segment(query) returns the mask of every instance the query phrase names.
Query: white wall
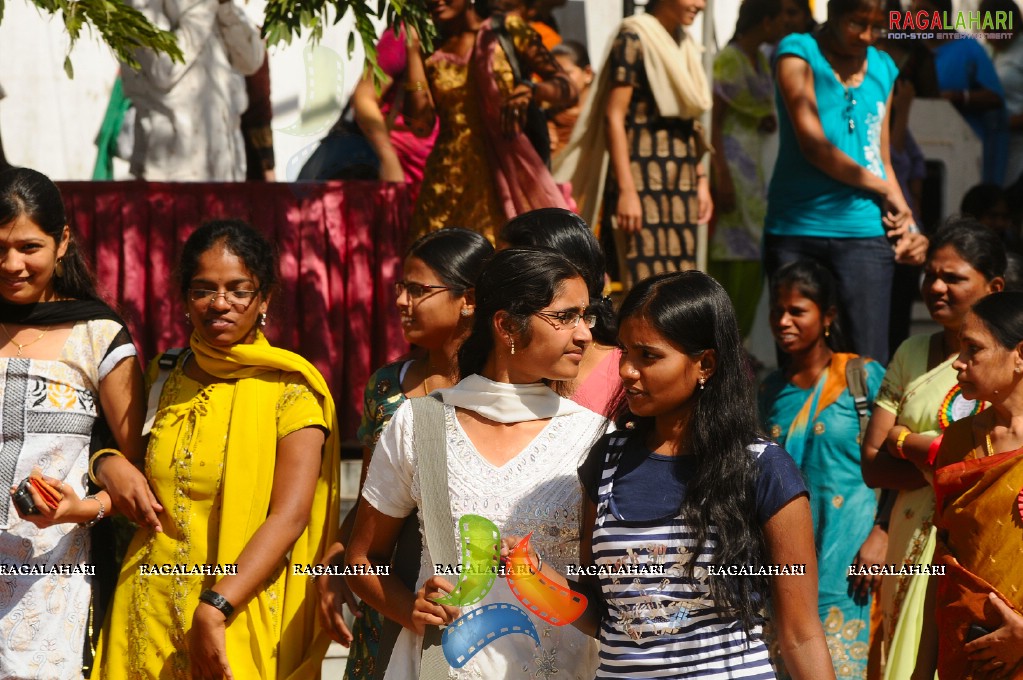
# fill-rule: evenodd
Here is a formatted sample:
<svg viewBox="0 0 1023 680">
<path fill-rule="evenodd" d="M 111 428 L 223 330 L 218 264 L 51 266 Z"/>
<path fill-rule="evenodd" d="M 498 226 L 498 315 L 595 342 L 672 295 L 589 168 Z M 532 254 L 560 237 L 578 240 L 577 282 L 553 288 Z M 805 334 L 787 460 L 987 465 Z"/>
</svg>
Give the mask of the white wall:
<svg viewBox="0 0 1023 680">
<path fill-rule="evenodd" d="M 12 164 L 31 166 L 58 180 L 90 179 L 96 155 L 94 141 L 104 114 L 118 65 L 109 49 L 86 30 L 72 54 L 76 78 L 68 79 L 62 70 L 67 43 L 61 20 L 39 14 L 26 0 L 7 0 L 5 16 L 0 26 L 0 80 L 8 96 L 0 102 L 0 132 L 8 159 Z M 364 57 L 360 44 L 349 60 L 344 50 L 353 23 L 348 16 L 339 25 L 330 26 L 308 69 L 303 62 L 307 39 L 295 39 L 291 45 L 271 49 L 271 72 L 278 174 L 282 176 L 289 160 L 317 138 L 338 116 L 341 101 L 356 84 Z M 319 116 L 309 115 L 307 108 L 316 103 L 323 103 L 334 92 L 334 108 Z M 245 8 L 257 23 L 262 15 L 262 2 L 253 2 Z M 126 164 L 117 166 L 123 175 Z"/>
</svg>

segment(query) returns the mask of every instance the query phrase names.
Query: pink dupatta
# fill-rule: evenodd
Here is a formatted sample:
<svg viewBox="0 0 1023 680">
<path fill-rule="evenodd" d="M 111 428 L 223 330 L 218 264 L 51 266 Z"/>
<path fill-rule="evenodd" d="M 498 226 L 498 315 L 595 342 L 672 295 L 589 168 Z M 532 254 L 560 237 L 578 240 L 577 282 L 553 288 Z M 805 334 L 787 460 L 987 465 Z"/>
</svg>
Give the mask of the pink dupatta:
<svg viewBox="0 0 1023 680">
<path fill-rule="evenodd" d="M 506 215 L 510 218 L 528 211 L 546 207 L 575 208 L 568 189 L 564 190 L 556 183 L 525 134 L 521 133 L 511 136 L 504 135 L 501 130 L 501 107 L 507 93 L 514 85 L 509 67 L 498 70 L 498 64 L 507 60 L 491 22 L 488 18 L 479 29 L 474 47 L 472 76 L 475 80 L 480 98 L 480 106 L 483 117 L 489 160 L 493 169 L 495 185 Z"/>
</svg>

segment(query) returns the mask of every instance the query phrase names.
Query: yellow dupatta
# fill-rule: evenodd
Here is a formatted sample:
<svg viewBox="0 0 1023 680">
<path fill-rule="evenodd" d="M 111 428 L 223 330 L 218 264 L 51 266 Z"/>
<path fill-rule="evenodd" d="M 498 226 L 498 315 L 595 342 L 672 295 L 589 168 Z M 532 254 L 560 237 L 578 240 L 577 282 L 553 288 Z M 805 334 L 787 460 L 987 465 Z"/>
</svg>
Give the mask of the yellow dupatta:
<svg viewBox="0 0 1023 680">
<path fill-rule="evenodd" d="M 327 547 L 335 540 L 339 514 L 340 445 L 336 412 L 327 384 L 319 371 L 299 355 L 271 346 L 260 332 L 253 344 L 238 344 L 224 350 L 210 345 L 194 332 L 189 344 L 201 369 L 219 378 L 237 381 L 229 426 L 223 477 L 221 529 L 216 550 L 219 563 L 233 563 L 268 515 L 276 458 L 277 433 L 275 419 L 278 385 L 271 374 L 278 372 L 299 372 L 322 401 L 324 420 L 330 428 L 324 448 L 308 526 L 291 549 L 286 570 L 278 579 L 283 582 L 283 596 L 277 601 L 266 588 L 247 605 L 252 622 L 247 628 L 227 626 L 227 647 L 265 656 L 263 668 L 273 667 L 272 657 L 276 656 L 277 680 L 304 680 L 319 677 L 322 660 L 330 640 L 317 621 L 314 581 L 306 574 L 294 574 L 293 565 L 316 565 Z M 280 640 L 274 639 L 274 607 L 280 620 Z"/>
</svg>

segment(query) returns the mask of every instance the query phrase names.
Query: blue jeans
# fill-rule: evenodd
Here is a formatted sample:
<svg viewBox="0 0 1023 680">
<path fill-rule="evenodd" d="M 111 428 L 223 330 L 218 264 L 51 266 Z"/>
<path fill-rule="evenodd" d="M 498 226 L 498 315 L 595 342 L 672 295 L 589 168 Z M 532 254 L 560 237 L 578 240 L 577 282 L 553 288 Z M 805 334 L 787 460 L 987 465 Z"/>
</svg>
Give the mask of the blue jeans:
<svg viewBox="0 0 1023 680">
<path fill-rule="evenodd" d="M 842 239 L 765 235 L 764 261 L 766 274 L 770 278 L 783 265 L 801 259 L 815 259 L 827 267 L 836 279 L 842 325 L 853 352 L 887 364 L 889 357 L 888 331 L 892 283 L 895 265 L 892 247 L 885 236 L 859 239 Z"/>
</svg>

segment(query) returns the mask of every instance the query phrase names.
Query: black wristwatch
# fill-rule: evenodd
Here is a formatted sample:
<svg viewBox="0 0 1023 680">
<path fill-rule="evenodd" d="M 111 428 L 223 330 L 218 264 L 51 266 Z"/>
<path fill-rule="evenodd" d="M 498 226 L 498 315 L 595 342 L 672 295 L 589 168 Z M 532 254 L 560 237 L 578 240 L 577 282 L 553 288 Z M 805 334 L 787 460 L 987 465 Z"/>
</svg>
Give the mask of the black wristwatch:
<svg viewBox="0 0 1023 680">
<path fill-rule="evenodd" d="M 202 591 L 199 597 L 200 601 L 207 603 L 223 613 L 226 619 L 230 619 L 234 611 L 234 607 L 230 604 L 226 598 L 212 589 L 207 589 Z"/>
</svg>

